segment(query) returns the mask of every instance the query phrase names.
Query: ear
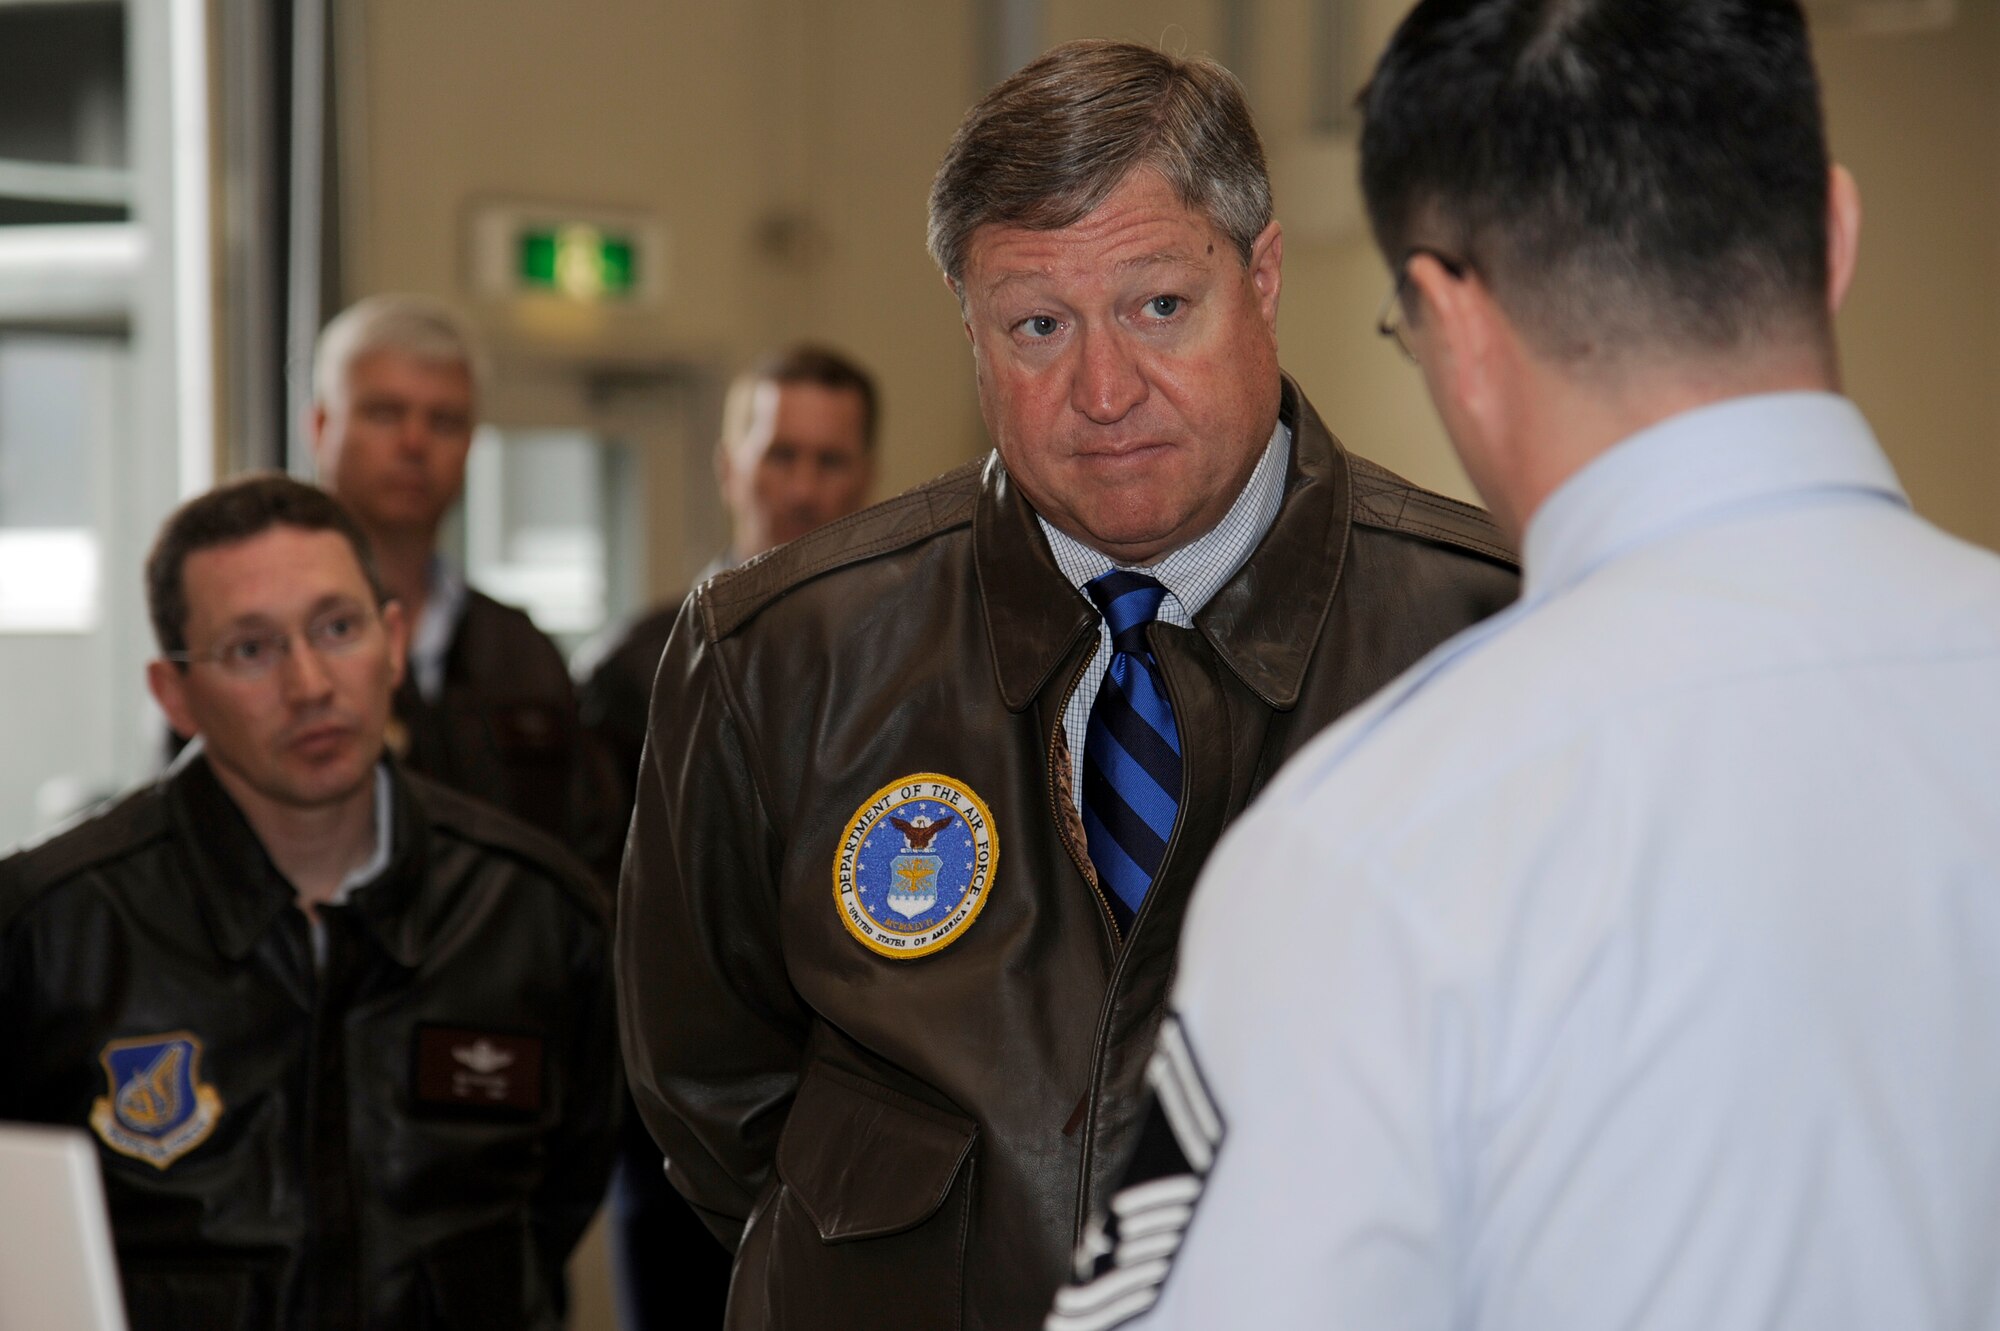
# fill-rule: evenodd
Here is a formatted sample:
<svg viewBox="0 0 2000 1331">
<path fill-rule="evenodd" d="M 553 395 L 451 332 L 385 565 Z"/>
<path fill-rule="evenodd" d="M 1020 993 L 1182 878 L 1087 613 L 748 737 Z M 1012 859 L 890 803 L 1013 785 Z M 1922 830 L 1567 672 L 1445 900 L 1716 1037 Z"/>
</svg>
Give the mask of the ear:
<svg viewBox="0 0 2000 1331">
<path fill-rule="evenodd" d="M 407 668 L 407 656 L 409 625 L 402 604 L 391 598 L 379 611 L 390 656 L 391 672 L 389 687 L 392 694 L 399 688 Z"/>
<path fill-rule="evenodd" d="M 1507 329 L 1505 318 L 1476 272 L 1454 277 L 1434 256 L 1420 252 L 1407 261 L 1407 277 L 1417 295 L 1409 314 L 1408 332 L 1417 339 L 1418 359 L 1435 394 L 1468 409 L 1491 404 Z"/>
<path fill-rule="evenodd" d="M 1249 265 L 1249 277 L 1257 295 L 1260 312 L 1275 337 L 1282 277 L 1283 241 L 1281 225 L 1274 218 L 1253 242 Z"/>
<path fill-rule="evenodd" d="M 323 401 L 315 400 L 306 411 L 306 433 L 316 474 L 323 478 L 327 468 L 327 460 L 324 455 L 328 411 Z"/>
<path fill-rule="evenodd" d="M 183 740 L 193 740 L 198 730 L 186 692 L 186 676 L 182 668 L 174 663 L 155 658 L 147 663 L 146 672 L 148 688 L 176 734 Z"/>
<path fill-rule="evenodd" d="M 714 454 L 714 469 L 718 490 L 726 493 L 733 477 L 733 468 L 728 441 L 718 440 Z"/>
<path fill-rule="evenodd" d="M 1836 162 L 1829 171 L 1827 234 L 1828 252 L 1828 307 L 1830 312 L 1838 312 L 1846 298 L 1857 262 L 1859 236 L 1862 220 L 1862 206 L 1858 187 L 1851 173 Z"/>
</svg>

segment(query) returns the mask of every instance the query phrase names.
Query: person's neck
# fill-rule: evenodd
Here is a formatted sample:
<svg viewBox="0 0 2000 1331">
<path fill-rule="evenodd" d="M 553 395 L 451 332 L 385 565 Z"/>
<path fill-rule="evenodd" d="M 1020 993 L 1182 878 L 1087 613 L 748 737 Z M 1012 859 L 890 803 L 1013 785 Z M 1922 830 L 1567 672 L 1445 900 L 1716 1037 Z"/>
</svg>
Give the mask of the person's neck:
<svg viewBox="0 0 2000 1331">
<path fill-rule="evenodd" d="M 435 531 L 377 531 L 368 533 L 378 569 L 387 592 L 402 605 L 405 622 L 413 626 L 420 620 L 430 592 L 431 563 L 435 554 Z"/>
<path fill-rule="evenodd" d="M 308 807 L 286 805 L 258 793 L 223 765 L 211 764 L 216 776 L 243 815 L 274 865 L 297 892 L 297 904 L 309 917 L 335 896 L 350 873 L 366 864 L 376 851 L 375 798 L 375 769 L 351 792 L 330 803 Z"/>
<path fill-rule="evenodd" d="M 1511 448 L 1511 464 L 1500 467 L 1491 506 L 1503 525 L 1518 542 L 1541 505 L 1575 474 L 1626 439 L 1664 421 L 1696 409 L 1737 398 L 1771 393 L 1840 391 L 1838 368 L 1813 350 L 1775 348 L 1753 356 L 1685 358 L 1623 373 L 1575 377 L 1544 371 L 1534 392 L 1524 393 Z"/>
</svg>

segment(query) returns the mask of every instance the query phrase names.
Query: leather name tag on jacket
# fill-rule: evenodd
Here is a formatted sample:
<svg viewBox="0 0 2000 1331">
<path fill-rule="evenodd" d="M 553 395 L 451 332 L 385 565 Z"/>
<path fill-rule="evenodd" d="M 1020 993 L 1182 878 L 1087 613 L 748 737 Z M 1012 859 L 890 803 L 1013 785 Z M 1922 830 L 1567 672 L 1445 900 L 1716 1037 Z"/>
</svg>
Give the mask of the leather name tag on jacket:
<svg viewBox="0 0 2000 1331">
<path fill-rule="evenodd" d="M 543 1085 L 543 1039 L 533 1036 L 426 1024 L 416 1027 L 414 1057 L 414 1097 L 418 1105 L 506 1113 L 535 1113 L 541 1109 Z"/>
</svg>

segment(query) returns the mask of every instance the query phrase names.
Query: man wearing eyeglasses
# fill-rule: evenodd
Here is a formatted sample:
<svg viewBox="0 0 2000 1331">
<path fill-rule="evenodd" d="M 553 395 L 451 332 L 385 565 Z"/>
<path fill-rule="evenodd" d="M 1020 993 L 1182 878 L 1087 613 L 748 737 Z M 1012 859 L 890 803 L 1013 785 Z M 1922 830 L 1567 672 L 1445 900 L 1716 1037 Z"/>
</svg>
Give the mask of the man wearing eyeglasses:
<svg viewBox="0 0 2000 1331">
<path fill-rule="evenodd" d="M 2000 562 L 1914 515 L 1867 420 L 1843 392 L 1834 321 L 1856 268 L 1860 208 L 1854 180 L 1829 160 L 1805 12 L 1794 0 L 1426 0 L 1404 18 L 1363 97 L 1362 179 L 1377 242 L 1399 288 L 1399 328 L 1468 473 L 1525 553 L 1522 600 L 1454 640 L 1295 758 L 1205 870 L 1151 1076 L 1158 1107 L 1130 1173 L 1086 1238 L 1047 1331 L 1352 1328 L 1624 1331 L 1994 1331 L 2000 1314 Z"/>
<path fill-rule="evenodd" d="M 147 681 L 175 730 L 193 742 L 166 776 L 50 841 L 0 862 L 0 1117 L 84 1127 L 98 1147 L 133 1327 L 319 1328 L 560 1325 L 563 1264 L 603 1194 L 618 1098 L 604 900 L 585 870 L 552 841 L 495 810 L 399 770 L 383 750 L 392 694 L 403 672 L 405 618 L 384 595 L 360 531 L 329 495 L 286 478 L 266 475 L 224 486 L 185 505 L 165 525 L 147 565 L 148 606 L 161 650 Z"/>
<path fill-rule="evenodd" d="M 355 518 L 372 543 L 385 584 L 405 607 L 408 664 L 389 725 L 390 746 L 407 767 L 488 802 L 589 852 L 623 835 L 623 824 L 612 827 L 616 791 L 607 760 L 580 730 L 575 695 L 561 653 L 524 613 L 469 587 L 462 570 L 437 547 L 445 516 L 460 499 L 475 433 L 483 359 L 466 324 L 444 304 L 411 294 L 383 293 L 361 300 L 335 316 L 322 333 L 314 357 L 314 402 L 306 424 L 319 481 Z"/>
</svg>

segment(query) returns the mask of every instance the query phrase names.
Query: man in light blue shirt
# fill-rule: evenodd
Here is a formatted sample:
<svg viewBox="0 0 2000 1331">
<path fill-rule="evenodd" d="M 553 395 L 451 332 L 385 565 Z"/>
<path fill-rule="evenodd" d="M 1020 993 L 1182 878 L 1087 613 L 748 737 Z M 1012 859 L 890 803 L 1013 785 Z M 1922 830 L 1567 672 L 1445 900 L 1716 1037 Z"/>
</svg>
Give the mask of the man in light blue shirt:
<svg viewBox="0 0 2000 1331">
<path fill-rule="evenodd" d="M 1417 363 L 1470 475 L 1526 553 L 1522 601 L 1449 642 L 1301 753 L 1216 851 L 1192 905 L 1173 1008 L 1151 1070 L 1159 1108 L 1049 1327 L 1435 1328 L 2000 1328 L 2000 562 L 1916 518 L 1864 419 L 1840 393 L 1831 322 L 1854 269 L 1860 209 L 1853 180 L 1827 160 L 1805 24 L 1793 0 L 1424 0 L 1399 29 L 1366 95 L 1363 174 L 1374 230 L 1396 282 L 1384 324 Z"/>
</svg>

